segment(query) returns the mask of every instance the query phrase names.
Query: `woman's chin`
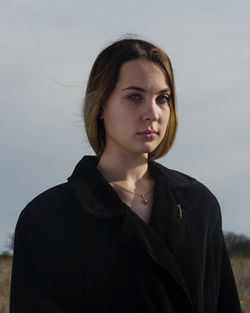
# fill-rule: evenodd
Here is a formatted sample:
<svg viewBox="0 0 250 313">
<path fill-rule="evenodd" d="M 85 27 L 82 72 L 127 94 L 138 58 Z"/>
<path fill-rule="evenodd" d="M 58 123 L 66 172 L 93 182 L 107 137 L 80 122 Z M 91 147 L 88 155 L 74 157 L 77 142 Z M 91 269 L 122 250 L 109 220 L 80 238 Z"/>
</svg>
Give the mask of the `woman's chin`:
<svg viewBox="0 0 250 313">
<path fill-rule="evenodd" d="M 137 152 L 139 154 L 144 155 L 142 154 L 148 155 L 148 154 L 153 152 L 154 151 L 156 147 L 147 147 L 143 149 L 142 149 L 139 151 L 134 151 Z"/>
<path fill-rule="evenodd" d="M 143 149 L 145 153 L 152 153 L 157 147 L 159 145 L 152 142 L 145 142 L 144 145 Z"/>
</svg>

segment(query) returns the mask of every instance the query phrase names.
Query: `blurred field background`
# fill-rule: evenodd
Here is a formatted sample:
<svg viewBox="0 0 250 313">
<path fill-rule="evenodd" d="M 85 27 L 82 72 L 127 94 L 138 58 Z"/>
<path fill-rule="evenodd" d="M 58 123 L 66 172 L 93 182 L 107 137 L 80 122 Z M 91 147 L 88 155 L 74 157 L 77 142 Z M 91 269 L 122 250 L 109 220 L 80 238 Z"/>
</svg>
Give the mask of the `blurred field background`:
<svg viewBox="0 0 250 313">
<path fill-rule="evenodd" d="M 9 313 L 9 303 L 10 289 L 11 269 L 12 261 L 12 257 L 10 256 L 0 256 L 0 313 Z"/>
<path fill-rule="evenodd" d="M 243 313 L 250 313 L 250 239 L 242 235 L 236 235 L 232 233 L 228 233 L 225 237 L 229 253 L 236 282 L 239 294 L 242 310 Z M 8 254 L 10 250 L 6 250 L 0 257 L 0 313 L 9 313 L 9 307 L 10 285 L 11 276 L 12 256 Z"/>
<path fill-rule="evenodd" d="M 231 261 L 236 282 L 240 299 L 242 310 L 243 313 L 250 313 L 250 258 L 236 257 L 231 257 Z"/>
</svg>

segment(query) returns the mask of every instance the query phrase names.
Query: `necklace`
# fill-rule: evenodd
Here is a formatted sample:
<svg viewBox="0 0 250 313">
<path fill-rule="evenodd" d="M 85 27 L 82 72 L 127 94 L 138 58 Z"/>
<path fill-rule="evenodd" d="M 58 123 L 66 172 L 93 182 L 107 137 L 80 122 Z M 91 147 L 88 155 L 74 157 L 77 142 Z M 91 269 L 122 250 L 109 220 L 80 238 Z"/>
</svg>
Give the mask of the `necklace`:
<svg viewBox="0 0 250 313">
<path fill-rule="evenodd" d="M 125 188 L 120 185 L 117 185 L 125 191 L 140 197 L 141 199 L 142 197 L 142 203 L 146 204 L 145 205 L 148 203 L 148 200 L 144 197 L 149 194 L 153 191 L 153 189 L 148 192 L 143 194 L 141 192 L 141 194 L 133 192 Z"/>
</svg>

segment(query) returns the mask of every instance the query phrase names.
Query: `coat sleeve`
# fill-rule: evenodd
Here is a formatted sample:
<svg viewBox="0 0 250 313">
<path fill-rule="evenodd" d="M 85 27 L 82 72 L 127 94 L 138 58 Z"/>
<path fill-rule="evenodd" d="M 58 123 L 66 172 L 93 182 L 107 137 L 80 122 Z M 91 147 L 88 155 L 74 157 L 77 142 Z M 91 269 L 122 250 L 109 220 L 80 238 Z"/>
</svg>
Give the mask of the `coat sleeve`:
<svg viewBox="0 0 250 313">
<path fill-rule="evenodd" d="M 241 309 L 240 304 L 238 293 L 234 277 L 230 260 L 226 246 L 224 236 L 222 231 L 221 212 L 219 209 L 219 215 L 216 227 L 215 228 L 215 238 L 214 236 L 216 250 L 214 255 L 218 255 L 218 279 L 219 277 L 218 284 L 218 290 L 217 311 L 219 313 L 241 313 Z"/>
<path fill-rule="evenodd" d="M 48 294 L 46 290 L 39 281 L 33 262 L 33 248 L 31 245 L 32 234 L 30 230 L 30 222 L 31 224 L 30 215 L 24 209 L 20 215 L 15 229 L 14 250 L 12 270 L 10 304 L 10 313 L 61 313 L 65 312 L 55 300 Z"/>
</svg>

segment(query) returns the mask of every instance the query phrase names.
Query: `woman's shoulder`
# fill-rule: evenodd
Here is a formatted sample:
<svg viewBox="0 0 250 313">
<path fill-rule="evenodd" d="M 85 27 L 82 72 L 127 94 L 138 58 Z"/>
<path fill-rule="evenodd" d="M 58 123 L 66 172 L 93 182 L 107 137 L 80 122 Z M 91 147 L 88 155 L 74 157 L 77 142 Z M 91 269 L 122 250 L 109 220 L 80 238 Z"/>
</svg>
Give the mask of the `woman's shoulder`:
<svg viewBox="0 0 250 313">
<path fill-rule="evenodd" d="M 151 169 L 153 169 L 154 173 L 163 178 L 167 181 L 169 185 L 175 187 L 180 188 L 191 187 L 196 188 L 200 188 L 206 190 L 207 192 L 211 192 L 205 184 L 195 177 L 188 174 L 175 169 L 172 169 L 161 164 L 157 162 L 152 162 Z"/>
<path fill-rule="evenodd" d="M 150 170 L 152 170 L 153 174 L 164 178 L 167 180 L 169 185 L 174 186 L 181 187 L 193 185 L 193 184 L 198 182 L 197 179 L 185 173 L 178 171 L 179 170 L 169 168 L 165 166 L 160 163 L 153 161 L 155 162 L 150 163 Z"/>
<path fill-rule="evenodd" d="M 74 199 L 72 191 L 67 182 L 54 186 L 42 192 L 29 201 L 25 207 L 21 210 L 20 217 L 24 218 L 24 217 L 32 219 L 40 219 L 46 216 L 48 219 L 52 216 L 56 216 L 64 211 Z"/>
<path fill-rule="evenodd" d="M 186 199 L 191 203 L 196 204 L 198 203 L 204 207 L 209 205 L 210 210 L 213 210 L 218 214 L 220 210 L 220 206 L 217 198 L 208 185 L 204 183 L 198 179 L 188 174 L 175 169 L 171 169 L 157 162 L 153 162 L 155 169 L 155 173 L 158 172 L 158 177 L 161 176 L 163 180 L 165 180 L 169 187 L 182 197 Z"/>
</svg>

